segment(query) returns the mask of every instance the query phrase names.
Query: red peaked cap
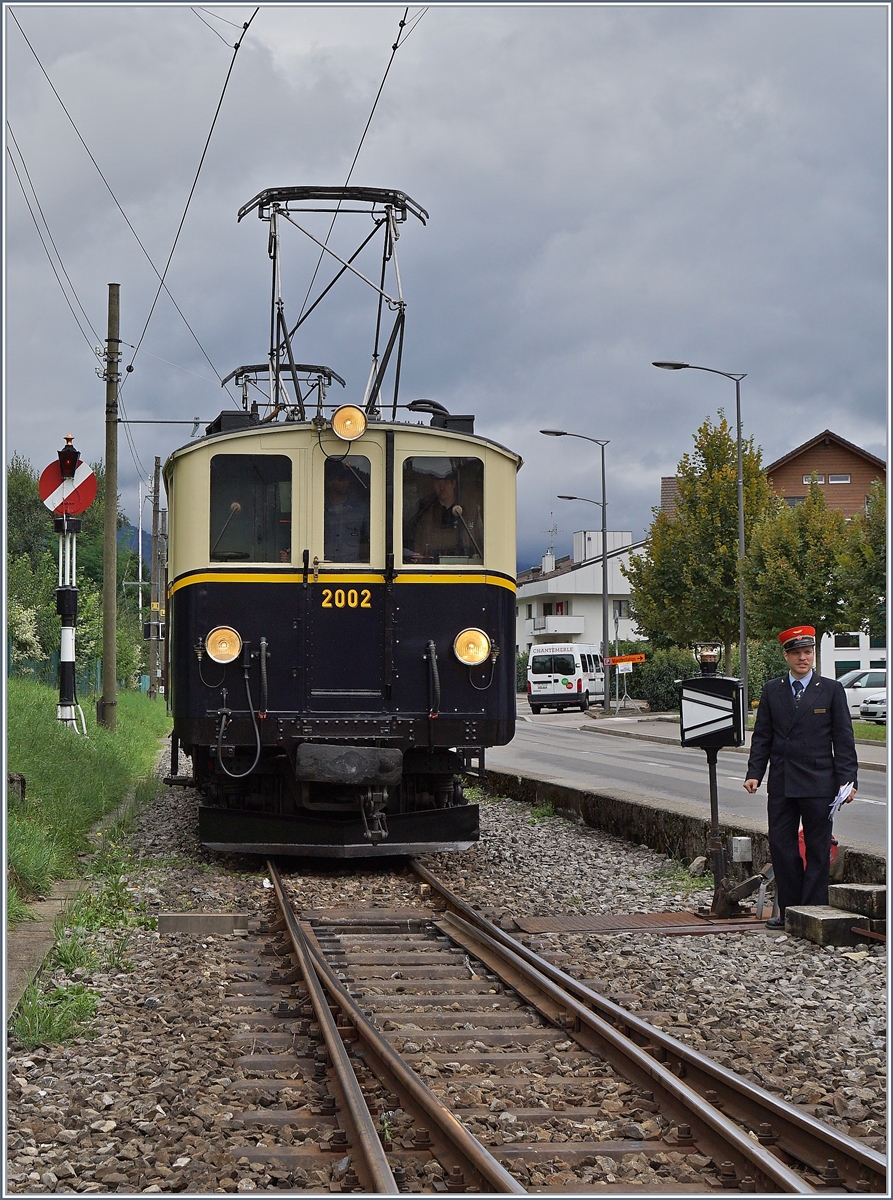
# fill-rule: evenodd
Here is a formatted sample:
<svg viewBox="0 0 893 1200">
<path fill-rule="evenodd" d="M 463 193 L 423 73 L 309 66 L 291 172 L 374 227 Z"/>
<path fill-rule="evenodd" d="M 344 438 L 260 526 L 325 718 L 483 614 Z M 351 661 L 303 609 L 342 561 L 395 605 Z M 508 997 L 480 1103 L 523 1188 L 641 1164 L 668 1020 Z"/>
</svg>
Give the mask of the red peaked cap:
<svg viewBox="0 0 893 1200">
<path fill-rule="evenodd" d="M 810 626 L 798 626 L 789 629 L 779 634 L 777 639 L 781 642 L 784 652 L 800 648 L 815 646 L 815 628 Z"/>
</svg>

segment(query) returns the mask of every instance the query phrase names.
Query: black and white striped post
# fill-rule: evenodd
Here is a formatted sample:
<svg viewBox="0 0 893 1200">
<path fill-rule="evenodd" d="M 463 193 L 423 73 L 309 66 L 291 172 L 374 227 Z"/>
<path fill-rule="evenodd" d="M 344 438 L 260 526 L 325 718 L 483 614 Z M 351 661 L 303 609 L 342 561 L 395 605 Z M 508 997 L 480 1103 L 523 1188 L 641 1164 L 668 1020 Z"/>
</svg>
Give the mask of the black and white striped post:
<svg viewBox="0 0 893 1200">
<path fill-rule="evenodd" d="M 54 515 L 54 529 L 59 537 L 57 611 L 61 620 L 58 720 L 78 732 L 78 715 L 81 723 L 80 732 L 86 733 L 86 724 L 76 696 L 75 663 L 75 631 L 77 622 L 78 592 L 76 584 L 76 536 L 82 529 L 82 519 L 76 515 L 89 507 L 96 495 L 97 483 L 93 471 L 80 460 L 79 453 L 73 445 L 73 435 L 65 435 L 65 445 L 57 454 L 58 461 L 50 464 L 41 474 L 39 488 L 41 499 Z"/>
<path fill-rule="evenodd" d="M 77 731 L 77 703 L 75 685 L 75 631 L 77 622 L 78 590 L 76 583 L 76 535 L 81 531 L 82 519 L 64 514 L 54 518 L 54 528 L 59 536 L 59 582 L 56 595 L 57 612 L 61 620 L 58 720 Z"/>
</svg>

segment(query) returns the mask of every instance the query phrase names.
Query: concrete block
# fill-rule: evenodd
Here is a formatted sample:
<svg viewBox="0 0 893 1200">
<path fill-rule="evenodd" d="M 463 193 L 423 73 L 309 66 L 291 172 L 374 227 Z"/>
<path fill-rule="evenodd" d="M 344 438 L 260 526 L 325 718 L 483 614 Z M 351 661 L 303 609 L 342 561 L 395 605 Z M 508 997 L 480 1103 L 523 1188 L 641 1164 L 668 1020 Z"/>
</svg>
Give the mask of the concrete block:
<svg viewBox="0 0 893 1200">
<path fill-rule="evenodd" d="M 832 884 L 829 888 L 829 902 L 832 906 L 876 920 L 886 919 L 886 889 L 884 884 L 853 884 Z"/>
<path fill-rule="evenodd" d="M 785 913 L 785 931 L 790 935 L 812 941 L 819 946 L 838 945 L 856 945 L 866 940 L 852 933 L 853 926 L 859 924 L 859 917 L 852 913 L 830 906 L 789 906 Z"/>
<path fill-rule="evenodd" d="M 185 933 L 200 935 L 231 935 L 237 930 L 247 931 L 248 921 L 248 914 L 238 913 L 183 912 L 181 913 L 163 913 L 158 915 L 158 932 L 162 934 Z"/>
</svg>

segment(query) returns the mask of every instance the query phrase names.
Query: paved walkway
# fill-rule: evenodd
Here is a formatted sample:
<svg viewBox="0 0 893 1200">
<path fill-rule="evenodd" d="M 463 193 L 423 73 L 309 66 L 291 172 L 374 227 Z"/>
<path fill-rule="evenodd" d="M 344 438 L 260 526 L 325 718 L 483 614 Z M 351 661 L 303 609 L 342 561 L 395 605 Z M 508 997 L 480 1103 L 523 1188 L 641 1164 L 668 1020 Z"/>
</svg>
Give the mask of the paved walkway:
<svg viewBox="0 0 893 1200">
<path fill-rule="evenodd" d="M 87 881 L 77 879 L 56 881 L 49 897 L 43 900 L 29 902 L 28 907 L 36 918 L 17 925 L 7 935 L 6 965 L 7 969 L 6 984 L 7 1014 L 11 1015 L 27 987 L 39 972 L 55 941 L 54 924 L 66 901 L 85 888 Z"/>
</svg>

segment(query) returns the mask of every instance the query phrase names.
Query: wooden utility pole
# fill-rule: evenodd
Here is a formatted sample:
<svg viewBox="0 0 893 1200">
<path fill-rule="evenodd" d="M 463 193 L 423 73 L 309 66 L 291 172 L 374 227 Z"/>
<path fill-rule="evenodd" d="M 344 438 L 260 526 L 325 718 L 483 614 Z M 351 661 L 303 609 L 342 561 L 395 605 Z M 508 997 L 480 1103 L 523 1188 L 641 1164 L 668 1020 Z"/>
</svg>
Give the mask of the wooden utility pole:
<svg viewBox="0 0 893 1200">
<path fill-rule="evenodd" d="M 157 689 L 160 622 L 159 587 L 160 577 L 159 566 L 160 561 L 159 544 L 160 489 L 160 457 L 155 456 L 152 500 L 152 544 L 150 577 L 149 666 L 149 688 L 148 695 L 150 699 L 156 699 Z"/>
<path fill-rule="evenodd" d="M 105 360 L 106 397 L 105 402 L 105 482 L 103 556 L 103 636 L 102 659 L 102 695 L 97 705 L 97 722 L 112 731 L 116 730 L 116 688 L 117 666 L 116 662 L 117 570 L 117 445 L 118 395 L 120 352 L 119 323 L 120 284 L 113 283 L 109 285 L 108 308 L 108 331 Z"/>
</svg>

